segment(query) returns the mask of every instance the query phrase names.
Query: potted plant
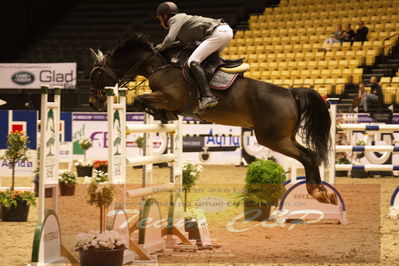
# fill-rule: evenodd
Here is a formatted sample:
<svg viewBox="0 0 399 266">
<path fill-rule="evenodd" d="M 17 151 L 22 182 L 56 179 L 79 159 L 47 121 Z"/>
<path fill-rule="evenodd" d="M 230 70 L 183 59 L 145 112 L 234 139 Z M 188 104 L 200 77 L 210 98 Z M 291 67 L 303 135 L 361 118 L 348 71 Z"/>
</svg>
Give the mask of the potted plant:
<svg viewBox="0 0 399 266">
<path fill-rule="evenodd" d="M 77 183 L 77 178 L 75 174 L 73 172 L 69 171 L 66 171 L 59 175 L 59 180 L 60 192 L 61 196 L 71 196 L 75 194 L 75 186 Z"/>
<path fill-rule="evenodd" d="M 114 198 L 115 190 L 115 186 L 108 183 L 107 174 L 101 171 L 93 170 L 94 174 L 92 178 L 86 177 L 84 182 L 88 184 L 87 195 L 87 204 L 98 207 L 100 211 L 100 216 L 99 231 L 91 231 L 88 233 L 81 233 L 77 235 L 76 250 L 79 251 L 81 265 L 122 265 L 123 261 L 123 252 L 126 246 L 122 238 L 117 232 L 105 230 L 106 209 L 110 206 Z"/>
<path fill-rule="evenodd" d="M 197 181 L 198 181 L 199 175 L 203 168 L 201 165 L 196 165 L 190 162 L 186 162 L 183 166 L 183 170 L 182 175 L 183 175 L 182 179 L 184 195 L 184 209 L 186 212 L 187 206 L 187 196 L 192 187 L 196 185 Z"/>
<path fill-rule="evenodd" d="M 104 172 L 108 172 L 108 161 L 106 160 L 100 161 L 102 160 L 98 160 L 93 162 L 93 169 L 98 170 L 100 170 Z"/>
<path fill-rule="evenodd" d="M 346 152 L 337 152 L 336 155 L 336 164 L 351 164 L 351 162 L 347 157 Z M 348 176 L 348 171 L 343 171 L 344 170 L 340 171 L 335 171 L 335 175 L 338 177 L 344 177 Z"/>
<path fill-rule="evenodd" d="M 206 219 L 205 215 L 201 209 L 193 208 L 188 208 L 185 212 L 185 217 L 184 215 L 185 221 L 185 231 L 188 232 L 189 238 L 189 239 L 196 240 L 197 244 L 202 245 L 201 240 L 201 234 L 200 221 L 204 219 Z"/>
<path fill-rule="evenodd" d="M 80 160 L 75 164 L 77 169 L 77 174 L 79 177 L 90 176 L 92 175 L 92 170 L 93 166 L 92 163 L 87 161 L 86 154 L 87 150 L 91 147 L 92 147 L 92 142 L 90 139 L 83 137 L 83 138 L 79 140 L 79 145 L 84 152 L 84 160 L 82 161 Z"/>
<path fill-rule="evenodd" d="M 365 156 L 364 152 L 357 152 L 355 153 L 356 155 L 356 159 L 360 160 L 362 158 Z M 361 140 L 358 141 L 354 144 L 357 146 L 365 146 L 366 144 L 366 142 Z"/>
<path fill-rule="evenodd" d="M 367 171 L 363 170 L 358 170 L 354 171 L 351 171 L 351 177 L 354 178 L 366 178 L 367 176 Z M 365 156 L 364 152 L 353 152 L 352 155 L 353 161 L 357 162 L 356 161 L 356 159 L 358 163 L 361 164 L 360 160 Z M 358 146 L 365 146 L 367 142 L 360 140 L 358 141 L 356 141 L 355 145 Z"/>
<path fill-rule="evenodd" d="M 30 191 L 17 191 L 13 190 L 13 191 L 8 190 L 6 191 L 0 191 L 0 201 L 2 217 L 2 221 L 19 221 L 26 222 L 27 220 L 30 206 L 36 206 L 36 201 L 35 194 Z"/>
<path fill-rule="evenodd" d="M 246 178 L 246 184 L 243 191 L 234 202 L 236 206 L 243 204 L 244 206 L 244 216 L 245 220 L 251 220 L 262 221 L 270 217 L 271 207 L 277 205 L 285 190 L 284 185 L 286 178 L 284 169 L 276 162 L 272 160 L 262 160 L 258 159 L 247 166 L 248 168 Z"/>
<path fill-rule="evenodd" d="M 76 243 L 75 245 L 76 251 L 79 251 L 80 259 L 80 265 L 85 266 L 107 266 L 112 265 L 114 266 L 123 265 L 123 258 L 124 250 L 127 246 L 127 244 L 117 232 L 113 230 L 110 231 L 106 230 L 102 232 L 93 230 L 87 233 L 79 233 L 76 237 Z"/>
<path fill-rule="evenodd" d="M 108 174 L 101 171 L 95 170 L 93 178 L 87 178 L 84 183 L 88 183 L 87 195 L 88 199 L 87 201 L 89 205 L 93 205 L 99 208 L 100 212 L 100 233 L 105 230 L 105 216 L 106 210 L 112 202 L 115 194 L 115 186 L 108 183 Z"/>
<path fill-rule="evenodd" d="M 27 217 L 29 212 L 29 205 L 35 205 L 34 193 L 29 191 L 15 191 L 15 168 L 17 163 L 26 161 L 29 159 L 28 150 L 29 138 L 20 131 L 15 131 L 8 134 L 7 138 L 7 148 L 4 153 L 0 158 L 8 161 L 8 164 L 12 171 L 11 176 L 11 183 L 10 190 L 2 192 L 0 192 L 0 203 L 2 211 L 2 221 L 27 221 Z"/>
<path fill-rule="evenodd" d="M 142 156 L 143 155 L 144 141 L 144 137 L 142 136 L 138 136 L 140 137 L 137 137 L 135 141 L 137 146 L 139 149 L 139 156 Z M 142 165 L 137 165 L 132 167 L 135 169 L 139 169 L 143 167 Z"/>
</svg>

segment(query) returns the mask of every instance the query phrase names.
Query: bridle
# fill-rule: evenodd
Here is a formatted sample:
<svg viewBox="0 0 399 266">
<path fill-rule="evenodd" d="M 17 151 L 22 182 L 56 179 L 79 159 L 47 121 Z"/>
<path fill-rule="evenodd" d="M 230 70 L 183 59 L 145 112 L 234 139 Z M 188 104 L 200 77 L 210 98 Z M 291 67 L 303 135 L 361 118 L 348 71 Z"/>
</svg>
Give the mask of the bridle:
<svg viewBox="0 0 399 266">
<path fill-rule="evenodd" d="M 158 71 L 164 69 L 175 66 L 166 61 L 166 59 L 156 50 L 151 43 L 151 48 L 152 54 L 148 54 L 137 63 L 134 65 L 126 72 L 124 76 L 118 79 L 117 75 L 112 68 L 107 63 L 107 59 L 108 55 L 105 55 L 103 59 L 95 65 L 90 74 L 90 78 L 95 71 L 100 70 L 105 72 L 114 80 L 116 80 L 116 84 L 118 84 L 118 87 L 126 87 L 129 82 L 133 80 L 132 77 L 134 77 L 137 71 L 151 55 L 155 55 L 162 58 L 165 64 L 151 71 L 148 78 Z M 144 79 L 137 85 L 133 88 L 127 89 L 130 91 L 134 90 L 141 86 L 145 81 Z M 105 90 L 97 89 L 96 92 L 100 91 L 104 93 L 99 93 L 105 96 Z"/>
</svg>

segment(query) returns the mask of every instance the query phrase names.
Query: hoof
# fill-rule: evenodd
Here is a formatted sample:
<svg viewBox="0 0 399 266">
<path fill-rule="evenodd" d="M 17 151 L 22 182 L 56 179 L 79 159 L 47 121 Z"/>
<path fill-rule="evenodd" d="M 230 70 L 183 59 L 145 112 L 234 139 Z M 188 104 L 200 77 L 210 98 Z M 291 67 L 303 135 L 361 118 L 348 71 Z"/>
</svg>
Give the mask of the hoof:
<svg viewBox="0 0 399 266">
<path fill-rule="evenodd" d="M 329 193 L 325 187 L 321 184 L 307 184 L 307 189 L 309 194 L 320 203 L 330 204 L 337 205 L 338 203 L 338 199 L 336 194 L 334 193 Z"/>
</svg>

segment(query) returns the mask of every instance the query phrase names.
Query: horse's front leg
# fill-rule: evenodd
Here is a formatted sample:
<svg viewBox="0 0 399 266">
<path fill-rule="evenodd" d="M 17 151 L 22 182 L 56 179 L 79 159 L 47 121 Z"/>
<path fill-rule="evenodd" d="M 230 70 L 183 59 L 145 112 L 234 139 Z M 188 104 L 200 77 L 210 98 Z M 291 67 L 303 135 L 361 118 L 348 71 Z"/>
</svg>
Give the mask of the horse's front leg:
<svg viewBox="0 0 399 266">
<path fill-rule="evenodd" d="M 178 119 L 174 113 L 166 112 L 166 110 L 170 110 L 170 106 L 168 105 L 168 101 L 165 96 L 162 92 L 157 91 L 153 93 L 148 94 L 144 94 L 136 97 L 134 101 L 133 106 L 139 110 L 137 111 L 143 111 L 148 113 L 153 116 L 155 120 L 160 120 L 164 123 L 165 121 Z"/>
</svg>

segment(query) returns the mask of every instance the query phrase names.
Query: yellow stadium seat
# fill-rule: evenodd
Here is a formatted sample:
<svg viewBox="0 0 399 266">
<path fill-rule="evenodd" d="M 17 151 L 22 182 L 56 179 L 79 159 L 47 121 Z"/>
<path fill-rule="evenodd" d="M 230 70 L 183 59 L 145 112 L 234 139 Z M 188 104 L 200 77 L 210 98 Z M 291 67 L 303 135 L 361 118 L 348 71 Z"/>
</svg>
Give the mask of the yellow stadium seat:
<svg viewBox="0 0 399 266">
<path fill-rule="evenodd" d="M 279 69 L 283 70 L 281 69 L 287 69 L 288 67 L 288 62 L 284 61 L 282 61 L 278 62 L 278 64 Z"/>
<path fill-rule="evenodd" d="M 311 72 L 311 77 L 313 78 L 317 78 L 321 77 L 321 70 L 317 69 L 312 69 Z"/>
<path fill-rule="evenodd" d="M 275 84 L 281 86 L 284 84 L 284 80 L 282 79 L 276 79 L 272 82 Z"/>
<path fill-rule="evenodd" d="M 339 64 L 339 60 L 330 60 L 328 64 L 328 67 L 331 69 L 337 68 Z"/>
<path fill-rule="evenodd" d="M 395 103 L 396 101 L 396 88 L 394 87 L 388 87 L 383 90 L 384 98 L 384 103 L 387 104 Z"/>
<path fill-rule="evenodd" d="M 301 77 L 300 72 L 300 71 L 296 69 L 293 70 L 292 69 L 290 73 L 291 77 L 291 78 L 296 79 L 294 78 L 299 78 Z"/>
<path fill-rule="evenodd" d="M 325 53 L 325 58 L 331 59 L 335 58 L 335 50 L 331 51 L 329 51 Z"/>
<path fill-rule="evenodd" d="M 361 81 L 363 73 L 363 68 L 355 68 L 354 70 L 353 68 L 352 78 L 352 82 L 355 83 L 359 83 Z"/>
<path fill-rule="evenodd" d="M 292 70 L 293 69 L 297 67 L 297 62 L 293 60 L 289 61 L 288 62 L 288 69 Z"/>
<path fill-rule="evenodd" d="M 335 53 L 335 58 L 338 59 L 345 58 L 345 56 L 346 52 L 341 50 L 337 51 Z"/>
<path fill-rule="evenodd" d="M 323 52 L 316 52 L 315 55 L 315 57 L 317 60 L 325 58 L 325 53 Z"/>
<path fill-rule="evenodd" d="M 260 79 L 261 76 L 261 72 L 259 71 L 248 71 L 245 75 L 250 78 L 256 79 Z"/>
<path fill-rule="evenodd" d="M 344 78 L 340 77 L 342 78 L 337 78 L 335 81 L 335 93 L 338 94 L 342 94 L 344 90 L 346 81 L 345 78 Z"/>
<path fill-rule="evenodd" d="M 393 77 L 392 76 L 391 84 L 399 84 L 399 77 L 397 76 Z"/>
<path fill-rule="evenodd" d="M 341 59 L 342 60 L 338 60 L 338 67 L 340 68 L 344 68 L 349 65 L 349 60 Z"/>
<path fill-rule="evenodd" d="M 237 31 L 236 32 L 234 38 L 242 38 L 244 35 L 244 31 L 243 30 L 239 30 Z"/>
<path fill-rule="evenodd" d="M 378 81 L 382 84 L 389 84 L 391 81 L 391 77 L 381 77 L 380 81 Z"/>
<path fill-rule="evenodd" d="M 323 59 L 324 60 L 319 60 L 318 63 L 317 67 L 319 68 L 317 69 L 326 69 L 328 68 L 328 64 L 329 60 Z"/>
<path fill-rule="evenodd" d="M 281 78 L 289 78 L 290 76 L 290 71 L 288 70 L 284 70 L 280 71 L 280 74 Z"/>
<path fill-rule="evenodd" d="M 340 48 L 341 47 L 341 43 L 333 43 L 332 48 L 332 49 L 336 50 Z"/>
<path fill-rule="evenodd" d="M 307 64 L 307 67 L 310 69 L 316 69 L 318 65 L 318 63 L 315 59 L 314 61 L 314 58 L 310 58 L 310 59 Z"/>
<path fill-rule="evenodd" d="M 325 81 L 323 78 L 317 78 L 314 80 L 314 84 L 315 86 L 322 85 L 326 82 Z"/>
<path fill-rule="evenodd" d="M 373 65 L 375 61 L 376 54 L 375 50 L 367 50 L 365 63 L 367 64 L 365 65 Z"/>
<path fill-rule="evenodd" d="M 296 78 L 293 80 L 293 84 L 291 84 L 295 87 L 303 86 L 304 80 L 301 78 Z"/>
<path fill-rule="evenodd" d="M 341 46 L 341 49 L 345 51 L 349 50 L 351 47 L 351 42 L 343 42 Z"/>
<path fill-rule="evenodd" d="M 311 78 L 305 78 L 303 81 L 303 85 L 306 87 L 313 87 L 314 83 L 314 80 Z"/>
<path fill-rule="evenodd" d="M 321 72 L 321 77 L 324 78 L 331 77 L 331 70 L 327 69 L 322 69 Z"/>
<path fill-rule="evenodd" d="M 257 62 L 257 56 L 258 58 L 257 54 L 249 54 L 247 57 L 247 61 L 250 63 Z"/>
<path fill-rule="evenodd" d="M 290 77 L 289 79 L 284 79 L 282 86 L 287 88 L 291 88 L 292 86 L 293 81 Z"/>
<path fill-rule="evenodd" d="M 311 71 L 306 69 L 302 69 L 304 70 L 300 70 L 301 76 L 304 78 L 310 78 L 311 76 Z"/>
<path fill-rule="evenodd" d="M 276 79 L 274 78 L 279 78 L 280 76 L 280 71 L 278 70 L 275 70 L 271 71 L 271 75 L 270 73 L 271 78 Z"/>
<path fill-rule="evenodd" d="M 263 53 L 265 50 L 265 46 L 261 45 L 257 45 L 255 48 L 255 52 L 258 53 Z"/>
<path fill-rule="evenodd" d="M 271 69 L 278 69 L 278 63 L 274 61 L 270 61 L 268 65 L 268 68 Z"/>
<path fill-rule="evenodd" d="M 254 62 L 250 64 L 250 69 L 254 70 L 255 71 L 259 71 L 260 70 L 259 65 L 259 63 L 258 62 Z"/>
<path fill-rule="evenodd" d="M 293 51 L 301 51 L 302 49 L 302 44 L 301 43 L 297 43 L 293 45 Z"/>
<path fill-rule="evenodd" d="M 258 62 L 265 62 L 266 60 L 266 54 L 262 53 L 263 54 L 258 54 Z"/>
<path fill-rule="evenodd" d="M 305 61 L 298 61 L 297 63 L 297 67 L 300 69 L 305 69 L 307 66 L 307 62 Z"/>
<path fill-rule="evenodd" d="M 338 68 L 334 68 L 336 69 L 332 69 L 330 72 L 330 75 L 334 78 L 336 79 L 337 78 L 341 76 L 342 74 L 342 70 Z"/>
</svg>

